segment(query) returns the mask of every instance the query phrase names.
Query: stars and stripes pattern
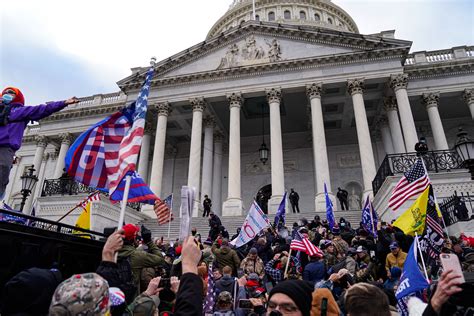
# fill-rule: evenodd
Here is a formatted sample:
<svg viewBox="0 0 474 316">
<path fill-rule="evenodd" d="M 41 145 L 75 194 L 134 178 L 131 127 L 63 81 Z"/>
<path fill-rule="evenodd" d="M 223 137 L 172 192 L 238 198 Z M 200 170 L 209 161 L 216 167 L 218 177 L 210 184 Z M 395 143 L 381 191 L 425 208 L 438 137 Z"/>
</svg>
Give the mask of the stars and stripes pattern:
<svg viewBox="0 0 474 316">
<path fill-rule="evenodd" d="M 88 203 L 95 201 L 99 201 L 101 199 L 100 194 L 100 192 L 96 191 L 90 195 L 82 202 L 80 206 L 83 208 L 85 208 L 86 207 Z"/>
<path fill-rule="evenodd" d="M 208 271 L 208 284 L 207 291 L 205 299 L 203 303 L 203 314 L 207 314 L 208 313 L 212 314 L 214 309 L 214 307 L 216 300 L 216 294 L 217 294 L 215 286 L 215 282 L 214 277 L 212 271 L 212 264 L 209 264 Z"/>
<path fill-rule="evenodd" d="M 110 195 L 112 196 L 122 180 L 129 171 L 133 172 L 136 168 L 136 164 L 140 150 L 144 132 L 146 111 L 147 111 L 148 99 L 150 84 L 155 69 L 152 67 L 147 71 L 145 82 L 142 87 L 137 99 L 131 107 L 130 116 L 126 118 L 133 123 L 132 124 L 131 128 L 126 131 L 120 143 L 117 159 L 111 160 L 110 161 L 113 165 L 114 172 L 109 173 L 110 189 Z"/>
<path fill-rule="evenodd" d="M 144 130 L 146 110 L 150 84 L 154 71 L 151 67 L 146 75 L 146 79 L 136 101 L 118 112 L 97 123 L 79 136 L 71 146 L 66 155 L 65 161 L 67 173 L 77 181 L 85 185 L 110 194 L 111 201 L 118 201 L 122 200 L 125 184 L 124 178 L 127 174 L 132 176 L 128 202 L 140 202 L 152 204 L 158 199 L 135 171 L 137 158 L 139 153 Z"/>
<path fill-rule="evenodd" d="M 418 158 L 417 160 L 410 170 L 407 171 L 397 184 L 393 191 L 391 196 L 389 200 L 389 207 L 396 210 L 407 200 L 411 197 L 421 193 L 427 188 L 430 183 L 430 180 L 427 173 L 422 159 Z"/>
<path fill-rule="evenodd" d="M 300 232 L 296 232 L 295 239 L 293 239 L 290 245 L 290 249 L 304 252 L 310 256 L 318 256 L 323 257 L 324 255 L 322 251 L 317 247 L 309 241 L 309 239 L 301 234 Z"/>
<path fill-rule="evenodd" d="M 425 251 L 430 258 L 436 259 L 438 258 L 444 243 L 444 236 L 443 231 L 438 214 L 432 186 L 430 185 L 426 218 L 425 230 L 423 238 L 423 243 L 426 247 Z"/>
<path fill-rule="evenodd" d="M 172 211 L 172 204 L 173 196 L 172 194 L 168 196 L 168 197 L 161 201 L 156 201 L 154 210 L 158 220 L 158 224 L 161 225 L 165 224 L 174 220 L 173 214 Z"/>
</svg>

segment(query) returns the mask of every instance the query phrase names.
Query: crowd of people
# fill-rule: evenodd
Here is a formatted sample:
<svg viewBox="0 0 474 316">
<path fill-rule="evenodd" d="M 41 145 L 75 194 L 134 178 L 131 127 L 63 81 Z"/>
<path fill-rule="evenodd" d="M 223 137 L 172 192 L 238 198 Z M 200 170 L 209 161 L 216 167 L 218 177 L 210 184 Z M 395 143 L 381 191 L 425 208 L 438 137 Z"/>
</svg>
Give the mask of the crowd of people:
<svg viewBox="0 0 474 316">
<path fill-rule="evenodd" d="M 150 230 L 130 224 L 109 236 L 103 247 L 102 260 L 96 271 L 74 275 L 64 281 L 59 270 L 31 268 L 14 276 L 4 287 L 1 315 L 239 315 L 398 315 L 395 296 L 409 248 L 414 238 L 383 222 L 376 239 L 361 227 L 354 227 L 343 218 L 330 230 L 327 221 L 316 216 L 310 221 L 302 219 L 289 230 L 276 231 L 271 227 L 263 231 L 251 242 L 237 249 L 233 247 L 219 218 L 211 212 L 209 235 L 204 239 L 195 228 L 186 240 L 171 243 L 161 238 L 153 240 Z M 452 270 L 441 271 L 437 265 L 431 265 L 427 272 L 433 282 L 423 294 L 426 303 L 416 297 L 409 301 L 408 307 L 411 315 L 473 315 L 473 289 L 471 281 L 463 284 Z M 474 249 L 468 238 L 445 238 L 443 252 L 457 254 L 465 272 L 474 272 Z M 292 250 L 289 246 L 297 234 L 304 236 L 321 250 L 309 257 L 305 252 Z"/>
</svg>

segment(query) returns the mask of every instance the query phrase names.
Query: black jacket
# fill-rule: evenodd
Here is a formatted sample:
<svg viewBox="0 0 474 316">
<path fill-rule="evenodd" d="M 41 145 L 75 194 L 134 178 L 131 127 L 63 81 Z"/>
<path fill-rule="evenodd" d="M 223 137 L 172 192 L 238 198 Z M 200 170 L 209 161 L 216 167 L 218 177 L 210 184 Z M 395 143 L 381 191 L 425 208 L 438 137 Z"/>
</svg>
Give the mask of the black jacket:
<svg viewBox="0 0 474 316">
<path fill-rule="evenodd" d="M 186 273 L 182 275 L 180 280 L 180 284 L 175 305 L 174 316 L 188 316 L 192 315 L 201 316 L 202 314 L 202 296 L 203 282 L 201 278 L 195 274 L 191 273 Z"/>
<path fill-rule="evenodd" d="M 216 287 L 219 291 L 219 293 L 225 291 L 229 292 L 233 296 L 234 296 L 235 278 L 231 276 L 227 275 L 224 275 L 221 279 L 216 282 Z"/>
</svg>

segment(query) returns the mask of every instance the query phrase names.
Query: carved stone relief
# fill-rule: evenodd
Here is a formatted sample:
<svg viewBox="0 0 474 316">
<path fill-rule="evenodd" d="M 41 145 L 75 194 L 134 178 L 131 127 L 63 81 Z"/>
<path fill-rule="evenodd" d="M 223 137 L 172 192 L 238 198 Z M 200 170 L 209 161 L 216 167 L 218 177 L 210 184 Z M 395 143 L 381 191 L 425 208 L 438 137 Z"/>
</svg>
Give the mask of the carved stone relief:
<svg viewBox="0 0 474 316">
<path fill-rule="evenodd" d="M 342 154 L 337 154 L 337 164 L 339 168 L 352 168 L 359 167 L 360 165 L 360 159 L 359 154 L 355 153 L 346 153 Z"/>
<path fill-rule="evenodd" d="M 258 44 L 254 36 L 251 35 L 246 38 L 244 43 L 238 45 L 235 43 L 229 46 L 225 55 L 221 60 L 217 69 L 222 69 L 257 64 L 280 61 L 282 53 L 279 41 L 275 37 L 271 41 L 264 39 L 265 43 L 268 47 L 265 48 Z"/>
</svg>

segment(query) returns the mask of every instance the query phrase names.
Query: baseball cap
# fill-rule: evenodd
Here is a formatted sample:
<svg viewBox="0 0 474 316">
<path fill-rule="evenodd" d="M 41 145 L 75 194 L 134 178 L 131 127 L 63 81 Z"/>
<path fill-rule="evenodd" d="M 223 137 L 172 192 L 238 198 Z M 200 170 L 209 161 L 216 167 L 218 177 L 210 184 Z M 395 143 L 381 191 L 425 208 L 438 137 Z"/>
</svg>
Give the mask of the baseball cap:
<svg viewBox="0 0 474 316">
<path fill-rule="evenodd" d="M 399 244 L 395 241 L 391 243 L 389 247 L 391 251 L 392 250 L 398 248 L 399 248 Z"/>
</svg>

